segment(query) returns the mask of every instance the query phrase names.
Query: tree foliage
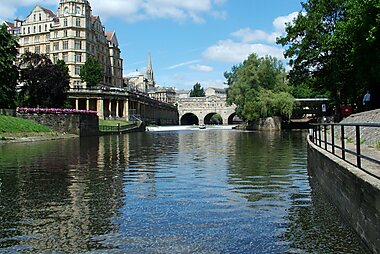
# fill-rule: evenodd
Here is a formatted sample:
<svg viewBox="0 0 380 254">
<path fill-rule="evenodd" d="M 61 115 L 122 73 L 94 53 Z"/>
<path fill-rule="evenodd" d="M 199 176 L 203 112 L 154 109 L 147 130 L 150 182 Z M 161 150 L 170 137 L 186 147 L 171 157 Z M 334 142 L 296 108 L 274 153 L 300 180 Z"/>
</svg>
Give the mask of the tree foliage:
<svg viewBox="0 0 380 254">
<path fill-rule="evenodd" d="M 57 64 L 53 64 L 49 58 L 45 55 L 43 55 L 27 52 L 21 56 L 20 65 L 20 80 L 22 83 L 22 87 L 19 95 L 21 104 L 24 106 L 35 107 L 41 107 L 56 108 L 63 107 L 67 97 L 67 90 L 69 87 L 69 81 L 70 77 L 68 73 L 68 69 L 64 62 L 59 60 Z"/>
<path fill-rule="evenodd" d="M 227 103 L 237 105 L 237 115 L 243 119 L 249 121 L 255 120 L 262 117 L 283 115 L 289 117 L 291 114 L 295 105 L 295 101 L 290 92 L 291 90 L 286 81 L 286 73 L 284 68 L 282 62 L 273 57 L 268 56 L 260 59 L 256 54 L 251 54 L 241 65 L 233 66 L 230 72 L 226 72 L 225 76 L 228 82 L 227 97 Z"/>
<path fill-rule="evenodd" d="M 18 45 L 17 40 L 14 36 L 7 32 L 7 26 L 4 24 L 0 26 L 0 108 L 11 108 L 15 106 L 16 96 L 16 89 L 18 77 L 18 70 L 14 63 L 16 59 L 17 55 L 17 49 Z"/>
<path fill-rule="evenodd" d="M 89 57 L 81 68 L 80 73 L 81 81 L 86 82 L 88 87 L 93 87 L 99 84 L 103 79 L 103 69 L 101 65 L 97 59 L 93 57 Z"/>
<path fill-rule="evenodd" d="M 285 56 L 290 59 L 290 64 L 293 68 L 290 72 L 290 82 L 296 85 L 307 84 L 315 91 L 326 92 L 338 103 L 342 101 L 358 102 L 366 89 L 370 89 L 375 95 L 379 97 L 380 68 L 380 2 L 376 0 L 309 0 L 302 4 L 304 11 L 299 13 L 293 23 L 287 25 L 286 36 L 278 39 L 278 43 L 286 47 Z"/>
<path fill-rule="evenodd" d="M 193 87 L 193 88 L 190 92 L 190 97 L 205 97 L 205 93 L 204 89 L 201 85 L 200 83 L 196 83 Z"/>
</svg>

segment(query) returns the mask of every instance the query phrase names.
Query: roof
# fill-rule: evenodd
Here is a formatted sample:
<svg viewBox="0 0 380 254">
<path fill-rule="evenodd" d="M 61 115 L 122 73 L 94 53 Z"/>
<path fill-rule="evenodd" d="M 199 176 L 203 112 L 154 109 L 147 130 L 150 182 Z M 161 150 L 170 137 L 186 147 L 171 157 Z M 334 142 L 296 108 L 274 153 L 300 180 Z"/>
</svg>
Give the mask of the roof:
<svg viewBox="0 0 380 254">
<path fill-rule="evenodd" d="M 112 39 L 114 35 L 115 32 L 106 32 L 105 35 L 108 41 L 112 41 Z"/>
<path fill-rule="evenodd" d="M 13 23 L 6 21 L 4 22 L 12 29 L 16 28 L 15 27 Z"/>
<path fill-rule="evenodd" d="M 52 17 L 56 17 L 56 14 L 52 11 L 43 7 L 40 6 L 40 7 L 44 12 L 48 14 Z"/>
</svg>

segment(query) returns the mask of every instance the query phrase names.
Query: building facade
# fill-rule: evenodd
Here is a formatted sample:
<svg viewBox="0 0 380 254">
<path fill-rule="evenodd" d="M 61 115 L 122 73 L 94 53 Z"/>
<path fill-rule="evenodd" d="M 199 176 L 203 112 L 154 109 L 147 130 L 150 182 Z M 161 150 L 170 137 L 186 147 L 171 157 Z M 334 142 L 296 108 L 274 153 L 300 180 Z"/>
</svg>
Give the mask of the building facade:
<svg viewBox="0 0 380 254">
<path fill-rule="evenodd" d="M 102 66 L 104 79 L 99 86 L 114 87 L 123 87 L 123 61 L 121 57 L 119 46 L 115 32 L 106 33 L 105 28 L 102 24 L 99 16 L 93 16 L 89 1 L 85 0 L 60 0 L 57 14 L 52 11 L 37 5 L 26 18 L 24 21 L 16 19 L 14 23 L 7 22 L 10 31 L 14 34 L 18 34 L 20 47 L 19 52 L 21 54 L 29 52 L 48 55 L 54 64 L 59 60 L 64 60 L 69 69 L 71 88 L 86 88 L 86 83 L 82 82 L 80 78 L 80 70 L 90 56 L 97 59 Z"/>
</svg>

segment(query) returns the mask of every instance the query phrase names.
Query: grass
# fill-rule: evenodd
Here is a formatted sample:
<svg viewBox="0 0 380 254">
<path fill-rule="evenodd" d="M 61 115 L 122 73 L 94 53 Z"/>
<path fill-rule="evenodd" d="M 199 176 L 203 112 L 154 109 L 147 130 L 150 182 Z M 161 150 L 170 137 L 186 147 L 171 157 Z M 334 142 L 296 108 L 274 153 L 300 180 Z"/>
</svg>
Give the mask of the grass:
<svg viewBox="0 0 380 254">
<path fill-rule="evenodd" d="M 0 140 L 6 138 L 3 136 L 8 136 L 10 135 L 15 136 L 19 136 L 25 134 L 30 134 L 43 133 L 52 132 L 52 130 L 47 127 L 37 123 L 31 120 L 24 119 L 15 117 L 7 116 L 0 115 Z"/>
<path fill-rule="evenodd" d="M 99 119 L 99 125 L 104 126 L 118 126 L 119 123 L 121 126 L 126 125 L 130 125 L 132 124 L 127 121 L 123 120 L 105 120 Z"/>
<path fill-rule="evenodd" d="M 380 151 L 380 141 L 377 141 L 375 147 L 376 149 Z"/>
</svg>

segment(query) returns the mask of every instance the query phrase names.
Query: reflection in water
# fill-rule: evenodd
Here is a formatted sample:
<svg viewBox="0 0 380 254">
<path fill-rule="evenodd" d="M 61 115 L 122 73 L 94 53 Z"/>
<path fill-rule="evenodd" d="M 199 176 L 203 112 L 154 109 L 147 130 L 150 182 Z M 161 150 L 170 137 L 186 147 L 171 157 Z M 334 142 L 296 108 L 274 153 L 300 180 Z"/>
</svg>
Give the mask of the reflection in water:
<svg viewBox="0 0 380 254">
<path fill-rule="evenodd" d="M 363 253 L 368 252 L 349 227 L 344 224 L 336 211 L 320 192 L 318 186 L 307 176 L 305 137 L 304 133 L 264 133 L 218 130 L 194 131 L 152 132 L 28 144 L 16 144 L 0 145 L 0 253 L 41 253 L 45 252 L 84 253 L 285 253 Z"/>
</svg>

